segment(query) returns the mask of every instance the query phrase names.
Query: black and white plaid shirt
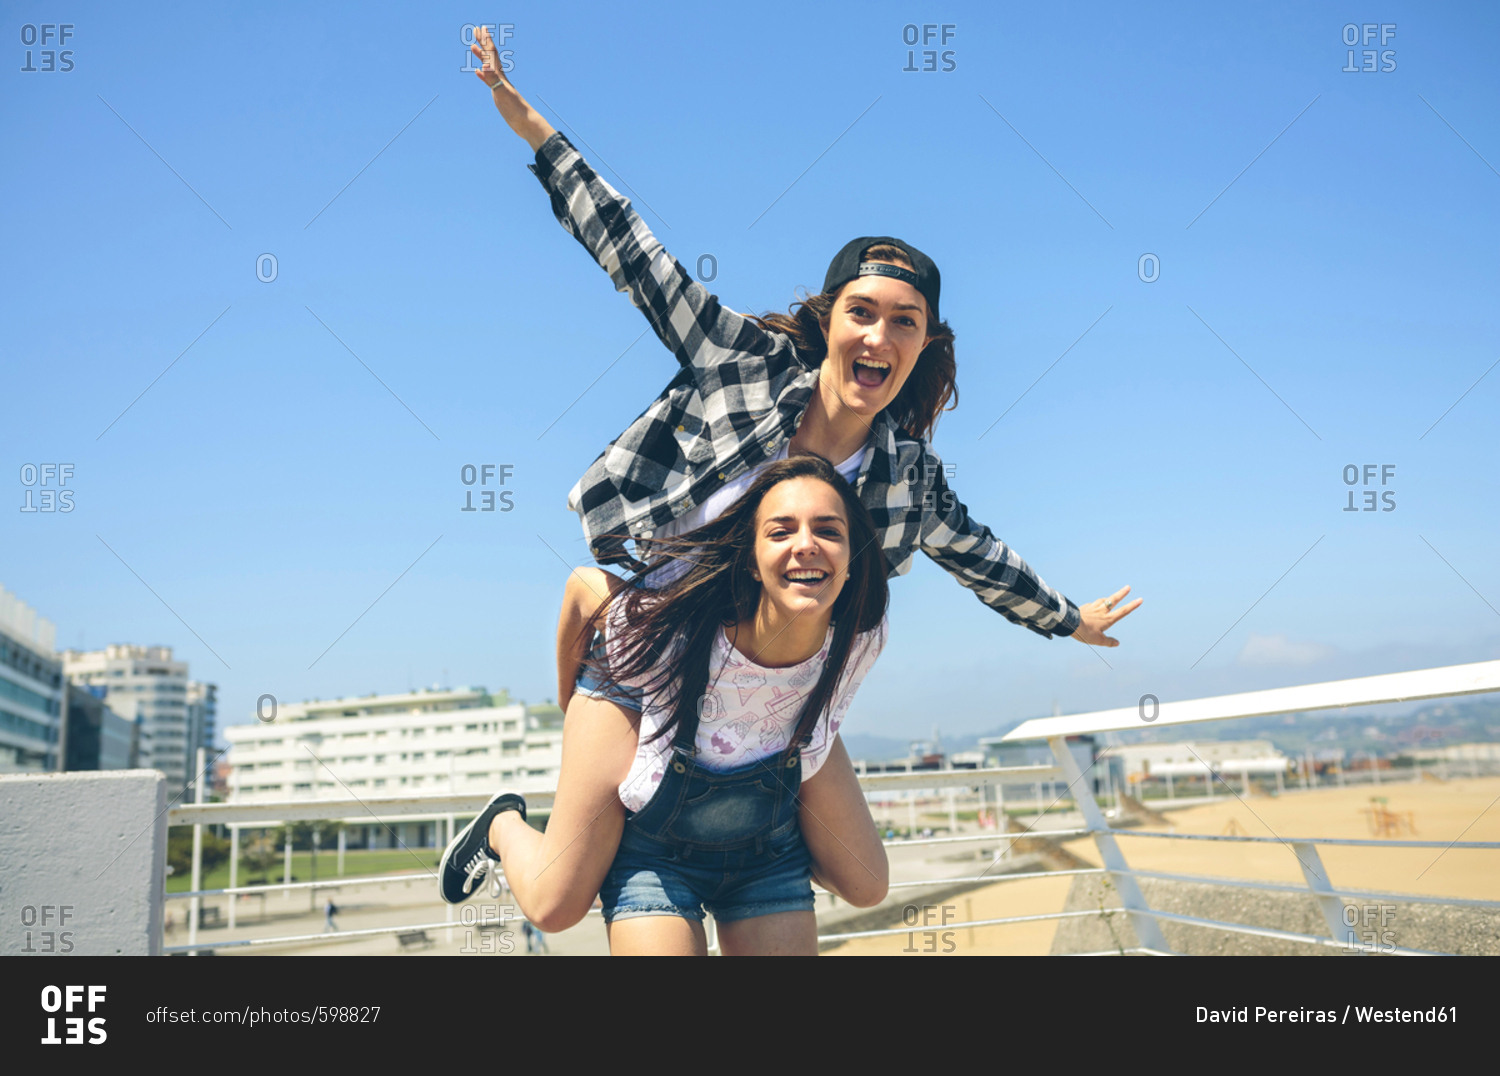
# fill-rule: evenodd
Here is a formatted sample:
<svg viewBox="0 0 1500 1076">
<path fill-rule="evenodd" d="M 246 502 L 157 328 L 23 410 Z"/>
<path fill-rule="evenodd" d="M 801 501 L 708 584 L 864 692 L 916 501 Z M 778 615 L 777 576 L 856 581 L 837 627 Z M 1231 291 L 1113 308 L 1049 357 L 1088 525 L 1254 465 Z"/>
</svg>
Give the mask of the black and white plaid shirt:
<svg viewBox="0 0 1500 1076">
<path fill-rule="evenodd" d="M 764 330 L 747 318 L 723 307 L 655 238 L 630 203 L 594 171 L 560 131 L 539 146 L 532 170 L 549 194 L 555 216 L 609 274 L 617 290 L 626 292 L 682 367 L 659 397 L 597 458 L 569 494 L 569 507 L 579 513 L 593 555 L 602 563 L 635 563 L 624 536 L 646 544 L 655 530 L 693 509 L 714 491 L 756 465 L 772 460 L 788 444 L 813 396 L 819 375 L 785 334 Z M 974 519 L 946 484 L 942 462 L 927 443 L 901 430 L 883 410 L 876 416 L 855 486 L 876 525 L 892 576 L 908 572 L 918 547 L 1002 616 L 1043 636 L 1072 635 L 1081 621 L 1078 607 L 1043 581 L 1015 552 Z"/>
</svg>

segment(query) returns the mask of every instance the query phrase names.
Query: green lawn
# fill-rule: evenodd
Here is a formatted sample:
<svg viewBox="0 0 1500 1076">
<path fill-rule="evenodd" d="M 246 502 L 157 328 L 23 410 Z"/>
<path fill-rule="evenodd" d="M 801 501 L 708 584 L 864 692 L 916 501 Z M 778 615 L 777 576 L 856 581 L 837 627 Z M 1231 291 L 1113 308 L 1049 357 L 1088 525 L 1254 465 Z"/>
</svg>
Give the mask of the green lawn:
<svg viewBox="0 0 1500 1076">
<path fill-rule="evenodd" d="M 350 877 L 404 872 L 408 871 L 420 873 L 426 870 L 435 870 L 441 851 L 437 849 L 413 849 L 409 852 L 399 849 L 350 850 L 345 853 L 344 875 Z M 242 861 L 237 882 L 240 886 L 283 882 L 283 858 L 279 853 L 266 879 L 251 872 Z M 320 850 L 317 857 L 317 881 L 329 881 L 337 879 L 337 852 Z M 292 859 L 293 882 L 313 881 L 311 852 L 293 852 Z M 229 865 L 227 860 L 211 871 L 206 871 L 200 887 L 206 889 L 223 888 L 229 886 Z M 190 891 L 191 876 L 188 871 L 166 877 L 167 893 Z"/>
</svg>

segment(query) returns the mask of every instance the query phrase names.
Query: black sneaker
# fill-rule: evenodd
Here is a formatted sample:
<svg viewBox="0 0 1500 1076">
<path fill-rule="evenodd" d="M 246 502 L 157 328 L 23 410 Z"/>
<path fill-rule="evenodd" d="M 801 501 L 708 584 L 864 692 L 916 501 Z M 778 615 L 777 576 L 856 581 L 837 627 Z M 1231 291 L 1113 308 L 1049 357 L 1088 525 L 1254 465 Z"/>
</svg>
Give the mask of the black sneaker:
<svg viewBox="0 0 1500 1076">
<path fill-rule="evenodd" d="M 460 904 L 473 895 L 485 873 L 500 862 L 499 858 L 489 847 L 488 830 L 495 816 L 506 810 L 516 810 L 526 819 L 525 803 L 520 795 L 502 793 L 495 796 L 472 822 L 457 834 L 446 848 L 439 865 L 440 892 L 443 900 L 451 904 Z"/>
</svg>

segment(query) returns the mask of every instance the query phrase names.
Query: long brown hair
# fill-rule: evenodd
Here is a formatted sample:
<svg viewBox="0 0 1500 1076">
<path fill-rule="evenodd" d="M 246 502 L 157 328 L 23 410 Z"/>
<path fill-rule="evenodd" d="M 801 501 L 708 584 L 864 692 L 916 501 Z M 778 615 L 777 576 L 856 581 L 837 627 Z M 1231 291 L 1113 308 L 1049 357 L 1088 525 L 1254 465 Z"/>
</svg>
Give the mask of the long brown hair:
<svg viewBox="0 0 1500 1076">
<path fill-rule="evenodd" d="M 845 583 L 831 610 L 832 638 L 821 674 L 805 702 L 790 742 L 806 743 L 829 704 L 850 657 L 857 636 L 876 628 L 884 617 L 888 602 L 887 565 L 874 523 L 848 482 L 823 457 L 808 454 L 777 461 L 764 468 L 737 502 L 714 521 L 677 538 L 654 540 L 645 568 L 633 573 L 631 583 L 647 583 L 649 573 L 673 561 L 687 565 L 685 572 L 661 588 L 626 586 L 612 598 L 607 620 L 617 635 L 610 651 L 616 656 L 610 668 L 599 662 L 585 661 L 607 684 L 634 680 L 660 699 L 671 715 L 651 740 L 673 734 L 685 718 L 696 716 L 707 691 L 711 653 L 720 627 L 737 624 L 753 616 L 761 599 L 762 585 L 754 579 L 757 512 L 767 492 L 780 483 L 805 476 L 821 480 L 840 494 L 847 515 L 850 556 Z"/>
<path fill-rule="evenodd" d="M 945 321 L 933 321 L 929 305 L 927 332 L 933 338 L 920 353 L 916 366 L 896 398 L 886 408 L 895 422 L 913 436 L 930 441 L 942 412 L 957 407 L 956 364 L 953 345 L 955 333 Z M 824 331 L 829 323 L 838 292 L 823 292 L 793 304 L 788 313 L 769 312 L 762 316 L 749 315 L 761 328 L 780 332 L 791 338 L 799 353 L 817 365 L 827 356 L 827 342 Z M 910 259 L 898 248 L 885 243 L 865 249 L 861 259 L 896 262 L 911 268 Z"/>
</svg>

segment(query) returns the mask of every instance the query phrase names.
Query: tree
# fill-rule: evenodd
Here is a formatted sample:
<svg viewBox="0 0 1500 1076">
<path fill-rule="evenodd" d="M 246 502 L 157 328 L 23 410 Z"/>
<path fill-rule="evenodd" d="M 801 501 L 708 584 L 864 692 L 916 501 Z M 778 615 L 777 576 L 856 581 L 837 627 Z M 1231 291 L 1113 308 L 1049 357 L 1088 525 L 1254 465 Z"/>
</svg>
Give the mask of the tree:
<svg viewBox="0 0 1500 1076">
<path fill-rule="evenodd" d="M 168 862 L 176 875 L 190 874 L 192 866 L 193 833 L 191 827 L 174 827 L 169 836 L 167 855 Z M 203 872 L 208 873 L 229 857 L 230 842 L 205 828 L 202 835 L 202 844 L 200 860 Z"/>
</svg>

